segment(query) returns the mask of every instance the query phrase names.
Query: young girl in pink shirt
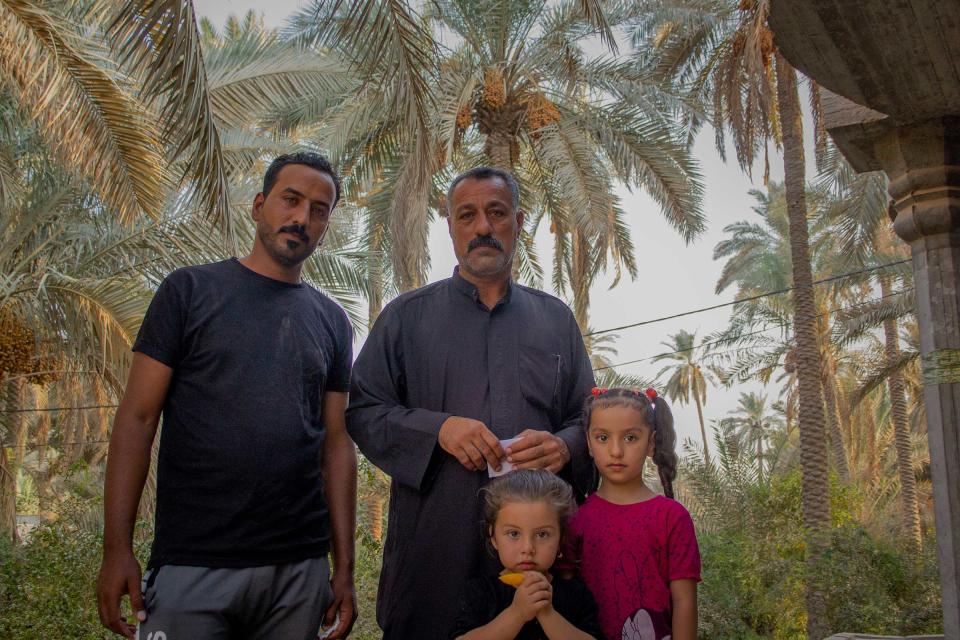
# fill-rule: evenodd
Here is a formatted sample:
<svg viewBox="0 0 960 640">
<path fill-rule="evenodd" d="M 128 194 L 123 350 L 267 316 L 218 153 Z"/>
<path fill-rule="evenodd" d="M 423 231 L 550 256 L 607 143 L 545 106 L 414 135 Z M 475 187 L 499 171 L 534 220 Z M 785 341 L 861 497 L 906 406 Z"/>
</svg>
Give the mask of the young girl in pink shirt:
<svg viewBox="0 0 960 640">
<path fill-rule="evenodd" d="M 672 413 L 666 403 L 652 388 L 643 392 L 625 388 L 594 389 L 585 407 L 588 447 L 602 481 L 597 492 L 589 496 L 569 525 L 569 552 L 579 562 L 581 575 L 598 602 L 601 629 L 609 640 L 696 640 L 697 623 L 696 585 L 700 578 L 700 558 L 693 523 L 686 509 L 672 498 L 677 461 Z M 654 493 L 643 481 L 643 467 L 648 456 L 656 466 L 666 497 Z"/>
</svg>

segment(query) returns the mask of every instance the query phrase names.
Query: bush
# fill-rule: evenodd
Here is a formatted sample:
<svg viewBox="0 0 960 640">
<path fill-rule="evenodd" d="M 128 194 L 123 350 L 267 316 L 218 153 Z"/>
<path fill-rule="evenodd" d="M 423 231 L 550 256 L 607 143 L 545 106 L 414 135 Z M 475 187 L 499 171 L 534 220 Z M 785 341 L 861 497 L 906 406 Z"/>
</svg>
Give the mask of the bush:
<svg viewBox="0 0 960 640">
<path fill-rule="evenodd" d="M 9 545 L 0 551 L 0 637 L 4 640 L 38 640 L 52 638 L 68 638 L 81 640 L 117 637 L 99 625 L 95 596 L 95 582 L 99 569 L 102 541 L 101 536 L 76 525 L 82 505 L 74 505 L 59 521 L 38 526 L 23 545 L 12 549 Z"/>
<path fill-rule="evenodd" d="M 94 501 L 72 503 L 58 521 L 42 525 L 35 529 L 24 544 L 12 548 L 8 542 L 0 542 L 0 640 L 46 640 L 52 638 L 68 638 L 72 640 L 117 639 L 116 635 L 102 627 L 99 621 L 95 597 L 95 582 L 99 571 L 102 549 L 102 535 L 89 525 L 88 513 L 101 507 Z M 356 571 L 357 596 L 360 615 L 350 637 L 359 640 L 377 640 L 382 636 L 375 620 L 375 603 L 381 556 L 380 544 L 358 531 Z M 153 532 L 142 522 L 137 531 L 137 550 L 142 566 L 146 561 Z"/>
<path fill-rule="evenodd" d="M 703 580 L 700 590 L 700 637 L 718 640 L 740 638 L 806 639 L 804 593 L 806 581 L 805 546 L 802 523 L 799 474 L 795 473 L 752 488 L 747 512 L 739 521 L 749 523 L 746 527 L 719 527 L 700 534 Z M 927 540 L 928 553 L 914 560 L 896 546 L 874 537 L 853 519 L 859 504 L 854 490 L 834 484 L 831 499 L 833 517 L 830 544 L 822 560 L 820 574 L 828 605 L 829 628 L 835 632 L 845 631 L 894 635 L 940 632 L 941 618 L 936 560 L 932 553 L 936 542 Z"/>
</svg>

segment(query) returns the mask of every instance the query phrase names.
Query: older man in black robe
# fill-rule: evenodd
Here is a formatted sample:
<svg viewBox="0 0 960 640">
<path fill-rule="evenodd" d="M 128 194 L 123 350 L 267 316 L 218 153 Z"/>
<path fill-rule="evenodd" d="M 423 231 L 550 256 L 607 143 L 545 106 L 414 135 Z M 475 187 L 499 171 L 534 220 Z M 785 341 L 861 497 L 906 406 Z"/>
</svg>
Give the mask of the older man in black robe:
<svg viewBox="0 0 960 640">
<path fill-rule="evenodd" d="M 470 578 L 501 570 L 492 550 L 485 550 L 478 492 L 488 479 L 488 466 L 499 470 L 505 460 L 520 468 L 547 468 L 570 480 L 581 493 L 593 476 L 581 421 L 583 403 L 595 381 L 581 335 L 570 309 L 557 297 L 511 282 L 512 263 L 524 216 L 520 209 L 517 183 L 509 173 L 481 166 L 456 177 L 448 192 L 448 226 L 459 265 L 452 277 L 405 294 L 388 304 L 380 315 L 354 365 L 347 429 L 363 453 L 392 478 L 388 530 L 377 602 L 377 619 L 387 640 L 438 639 L 447 637 L 461 586 Z M 521 436 L 519 440 L 504 449 L 499 441 Z"/>
</svg>

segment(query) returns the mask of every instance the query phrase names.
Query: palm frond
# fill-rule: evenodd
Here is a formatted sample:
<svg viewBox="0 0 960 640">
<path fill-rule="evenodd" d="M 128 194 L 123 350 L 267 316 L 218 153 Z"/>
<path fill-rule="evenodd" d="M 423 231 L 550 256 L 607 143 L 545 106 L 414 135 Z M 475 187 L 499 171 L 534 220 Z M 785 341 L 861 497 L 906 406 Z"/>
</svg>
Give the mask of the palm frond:
<svg viewBox="0 0 960 640">
<path fill-rule="evenodd" d="M 409 128 L 427 128 L 431 100 L 427 79 L 435 77 L 434 62 L 434 43 L 419 17 L 406 3 L 399 0 L 362 0 L 346 3 L 341 0 L 326 2 L 316 0 L 291 18 L 287 33 L 301 43 L 339 51 L 358 70 L 367 82 L 376 79 L 396 86 L 390 110 L 399 115 Z"/>
<path fill-rule="evenodd" d="M 202 53 L 201 40 L 192 3 L 179 0 L 139 0 L 117 3 L 117 10 L 108 29 L 109 36 L 123 59 L 122 67 L 141 74 L 145 96 L 158 102 L 163 127 L 162 136 L 171 146 L 170 159 L 186 157 L 184 178 L 190 176 L 198 201 L 214 222 L 229 231 L 233 225 L 229 217 L 229 186 Z"/>
<path fill-rule="evenodd" d="M 27 117 L 36 123 L 45 143 L 57 153 L 61 165 L 85 178 L 123 221 L 129 222 L 142 212 L 154 217 L 161 215 L 157 205 L 165 180 L 164 167 L 156 132 L 145 106 L 131 96 L 127 87 L 117 83 L 121 77 L 117 69 L 103 66 L 105 62 L 93 42 L 82 35 L 80 27 L 34 3 L 16 0 L 4 0 L 0 9 L 0 71 Z"/>
</svg>

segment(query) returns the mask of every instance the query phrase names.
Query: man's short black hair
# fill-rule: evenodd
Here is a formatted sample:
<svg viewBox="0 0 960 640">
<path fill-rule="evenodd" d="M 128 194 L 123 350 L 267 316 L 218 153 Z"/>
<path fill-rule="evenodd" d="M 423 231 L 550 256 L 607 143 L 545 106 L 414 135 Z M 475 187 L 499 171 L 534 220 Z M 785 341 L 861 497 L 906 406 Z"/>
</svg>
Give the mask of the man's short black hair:
<svg viewBox="0 0 960 640">
<path fill-rule="evenodd" d="M 495 168 L 484 166 L 480 166 L 471 169 L 460 174 L 454 178 L 449 187 L 447 193 L 447 202 L 448 214 L 451 214 L 452 198 L 453 191 L 459 183 L 466 179 L 485 180 L 496 178 L 500 179 L 505 183 L 509 190 L 511 195 L 511 203 L 515 213 L 519 208 L 519 187 L 517 182 L 513 175 L 507 171 Z"/>
<path fill-rule="evenodd" d="M 281 155 L 272 161 L 264 176 L 262 193 L 266 197 L 276 182 L 278 174 L 283 167 L 293 164 L 305 165 L 330 176 L 334 183 L 335 189 L 335 198 L 333 206 L 337 204 L 340 198 L 341 188 L 340 178 L 327 158 L 320 154 L 312 152 L 298 152 L 290 154 Z"/>
</svg>

